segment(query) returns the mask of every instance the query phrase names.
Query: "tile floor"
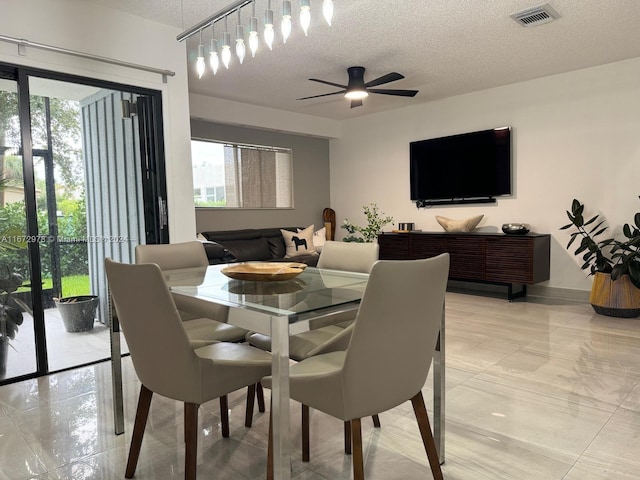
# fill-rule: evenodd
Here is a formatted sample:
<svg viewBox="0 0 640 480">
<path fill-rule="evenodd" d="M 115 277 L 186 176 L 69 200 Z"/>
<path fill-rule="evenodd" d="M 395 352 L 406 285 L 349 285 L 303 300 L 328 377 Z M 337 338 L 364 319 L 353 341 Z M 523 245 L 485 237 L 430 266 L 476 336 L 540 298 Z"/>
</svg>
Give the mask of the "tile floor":
<svg viewBox="0 0 640 480">
<path fill-rule="evenodd" d="M 544 298 L 509 303 L 503 299 L 456 293 L 447 293 L 447 347 L 446 462 L 442 469 L 447 480 L 619 480 L 640 478 L 640 320 L 596 316 L 589 305 Z M 116 437 L 113 432 L 109 363 L 104 363 L 0 388 L 0 480 L 53 479 L 123 479 L 139 385 L 129 359 L 124 360 L 126 434 Z M 220 437 L 218 402 L 210 402 L 201 408 L 198 466 L 198 479 L 263 479 L 265 474 L 267 414 L 256 414 L 252 429 L 243 427 L 244 391 L 230 396 L 231 434 L 227 440 Z M 382 429 L 374 429 L 369 420 L 363 420 L 367 480 L 432 479 L 409 402 L 381 415 Z M 137 480 L 183 478 L 182 406 L 168 399 L 154 398 L 137 474 Z M 303 465 L 299 455 L 299 405 L 292 404 L 294 449 L 293 476 L 296 480 L 346 480 L 351 478 L 350 457 L 343 454 L 342 424 L 318 412 L 312 413 L 311 462 Z M 431 388 L 429 379 L 423 391 L 430 407 Z"/>
<path fill-rule="evenodd" d="M 56 308 L 45 309 L 45 322 L 49 369 L 51 371 L 63 370 L 75 366 L 110 358 L 110 339 L 108 326 L 96 321 L 91 331 L 70 333 L 65 330 L 63 322 L 59 312 Z M 25 313 L 23 323 L 15 339 L 12 343 L 13 347 L 9 349 L 6 377 L 8 379 L 22 375 L 30 374 L 36 371 L 36 360 L 33 318 Z"/>
</svg>

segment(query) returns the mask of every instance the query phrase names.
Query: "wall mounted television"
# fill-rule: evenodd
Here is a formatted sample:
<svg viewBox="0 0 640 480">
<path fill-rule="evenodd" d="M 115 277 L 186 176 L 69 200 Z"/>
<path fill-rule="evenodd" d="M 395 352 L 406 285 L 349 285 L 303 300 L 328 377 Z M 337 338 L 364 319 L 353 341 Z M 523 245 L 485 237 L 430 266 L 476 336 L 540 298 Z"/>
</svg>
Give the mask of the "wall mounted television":
<svg viewBox="0 0 640 480">
<path fill-rule="evenodd" d="M 484 203 L 495 202 L 495 196 L 511 195 L 511 127 L 501 127 L 492 129 L 418 141 L 410 142 L 410 195 L 419 207 L 435 205 L 466 203 Z"/>
</svg>

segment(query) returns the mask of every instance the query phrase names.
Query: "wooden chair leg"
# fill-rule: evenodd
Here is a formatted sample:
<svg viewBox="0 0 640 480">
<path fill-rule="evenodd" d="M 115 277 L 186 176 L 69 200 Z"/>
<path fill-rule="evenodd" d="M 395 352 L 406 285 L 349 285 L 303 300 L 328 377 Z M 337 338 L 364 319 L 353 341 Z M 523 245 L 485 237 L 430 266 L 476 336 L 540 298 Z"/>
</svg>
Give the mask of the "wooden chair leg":
<svg viewBox="0 0 640 480">
<path fill-rule="evenodd" d="M 423 397 L 421 392 L 418 392 L 411 400 L 416 418 L 420 431 L 425 449 L 427 454 L 434 480 L 443 480 L 443 475 L 441 469 L 436 445 L 433 436 L 429 421 L 427 412 Z"/>
<path fill-rule="evenodd" d="M 264 393 L 262 385 L 259 381 L 256 385 L 256 391 L 258 404 L 258 408 L 259 412 L 264 413 L 266 410 L 265 406 Z"/>
<path fill-rule="evenodd" d="M 273 440 L 272 414 L 270 408 L 269 421 L 268 437 L 267 466 L 267 473 L 266 480 L 273 480 L 274 478 Z"/>
<path fill-rule="evenodd" d="M 131 478 L 134 476 L 138 461 L 149 411 L 153 392 L 142 385 L 140 391 L 133 431 L 128 460 L 125 473 L 125 478 Z"/>
<path fill-rule="evenodd" d="M 225 439 L 229 437 L 229 427 L 228 404 L 228 399 L 226 395 L 220 397 L 219 402 L 220 400 L 221 422 L 222 435 Z"/>
<path fill-rule="evenodd" d="M 375 428 L 380 428 L 381 426 L 379 418 L 379 417 L 377 414 L 372 416 L 373 423 Z"/>
<path fill-rule="evenodd" d="M 196 480 L 197 460 L 197 443 L 198 421 L 198 411 L 199 405 L 191 403 L 185 403 L 185 418 L 186 434 L 185 457 L 185 480 Z"/>
<path fill-rule="evenodd" d="M 252 420 L 254 408 L 254 404 L 256 391 L 256 384 L 252 385 L 249 385 L 247 389 L 246 405 L 245 422 L 245 427 L 250 428 L 252 425 Z"/>
<path fill-rule="evenodd" d="M 352 446 L 351 429 L 351 425 L 350 421 L 345 421 L 344 424 L 344 446 L 345 454 L 349 454 L 348 455 L 352 454 Z"/>
<path fill-rule="evenodd" d="M 309 421 L 310 423 L 309 412 L 309 406 L 302 404 L 302 429 L 301 433 L 302 439 L 302 462 L 310 462 L 310 428 Z"/>
<path fill-rule="evenodd" d="M 353 445 L 353 456 L 352 456 L 354 480 L 364 480 L 364 472 L 363 449 L 362 444 L 361 423 L 361 419 L 351 419 L 351 429 Z"/>
</svg>

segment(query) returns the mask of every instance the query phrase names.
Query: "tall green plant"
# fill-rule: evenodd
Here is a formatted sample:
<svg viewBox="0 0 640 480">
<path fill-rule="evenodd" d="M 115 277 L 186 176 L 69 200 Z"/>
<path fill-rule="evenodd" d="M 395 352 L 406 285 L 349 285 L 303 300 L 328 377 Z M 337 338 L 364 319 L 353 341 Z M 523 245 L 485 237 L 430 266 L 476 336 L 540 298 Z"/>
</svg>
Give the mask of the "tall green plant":
<svg viewBox="0 0 640 480">
<path fill-rule="evenodd" d="M 624 224 L 623 231 L 626 241 L 620 241 L 614 238 L 598 239 L 608 228 L 605 224 L 605 220 L 598 221 L 599 215 L 594 216 L 585 221 L 584 214 L 584 205 L 574 198 L 570 211 L 566 211 L 568 217 L 571 222 L 559 229 L 564 230 L 575 227 L 576 231 L 572 233 L 566 248 L 569 249 L 577 239 L 581 239 L 579 245 L 573 253 L 577 256 L 582 256 L 583 263 L 580 269 L 589 271 L 590 276 L 598 272 L 611 274 L 612 280 L 616 280 L 627 273 L 635 287 L 640 288 L 640 213 L 635 213 L 633 224 Z"/>
</svg>

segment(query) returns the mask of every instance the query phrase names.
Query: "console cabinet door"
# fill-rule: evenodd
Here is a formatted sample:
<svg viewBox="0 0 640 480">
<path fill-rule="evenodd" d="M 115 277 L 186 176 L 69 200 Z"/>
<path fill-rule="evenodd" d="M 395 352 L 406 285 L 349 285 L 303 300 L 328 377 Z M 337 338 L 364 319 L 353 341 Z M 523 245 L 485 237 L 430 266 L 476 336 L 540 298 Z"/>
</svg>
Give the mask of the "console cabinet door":
<svg viewBox="0 0 640 480">
<path fill-rule="evenodd" d="M 487 281 L 529 284 L 533 283 L 532 273 L 533 269 L 533 240 L 529 238 L 505 238 L 496 239 L 487 239 L 487 248 L 486 252 L 487 264 Z"/>
<path fill-rule="evenodd" d="M 447 238 L 444 236 L 432 235 L 407 235 L 409 238 L 409 259 L 420 259 L 429 258 L 448 252 Z"/>
<path fill-rule="evenodd" d="M 486 260 L 486 237 L 463 235 L 458 236 L 452 235 L 447 237 L 447 250 L 450 254 L 450 270 L 449 275 L 451 279 L 485 280 Z"/>
<path fill-rule="evenodd" d="M 382 234 L 378 236 L 379 250 L 379 258 L 382 260 L 404 260 L 409 259 L 409 235 Z"/>
</svg>

